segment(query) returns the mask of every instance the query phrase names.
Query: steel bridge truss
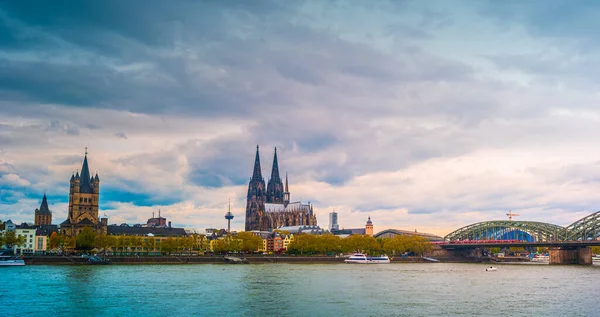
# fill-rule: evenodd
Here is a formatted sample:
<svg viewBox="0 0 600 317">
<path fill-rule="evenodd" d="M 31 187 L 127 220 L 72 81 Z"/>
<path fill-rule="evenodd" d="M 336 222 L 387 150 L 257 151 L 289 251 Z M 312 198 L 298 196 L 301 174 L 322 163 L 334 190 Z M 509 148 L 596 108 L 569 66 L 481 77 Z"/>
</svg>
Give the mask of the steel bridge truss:
<svg viewBox="0 0 600 317">
<path fill-rule="evenodd" d="M 532 242 L 537 241 L 563 241 L 567 235 L 565 228 L 557 225 L 541 222 L 521 221 L 500 220 L 494 221 L 481 222 L 469 225 L 459 229 L 451 233 L 444 237 L 445 241 L 470 240 L 513 240 L 528 241 Z M 600 234 L 600 229 L 597 233 Z"/>
<path fill-rule="evenodd" d="M 566 227 L 566 240 L 571 241 L 592 240 L 596 240 L 600 239 L 600 211 L 598 211 L 581 219 Z"/>
</svg>

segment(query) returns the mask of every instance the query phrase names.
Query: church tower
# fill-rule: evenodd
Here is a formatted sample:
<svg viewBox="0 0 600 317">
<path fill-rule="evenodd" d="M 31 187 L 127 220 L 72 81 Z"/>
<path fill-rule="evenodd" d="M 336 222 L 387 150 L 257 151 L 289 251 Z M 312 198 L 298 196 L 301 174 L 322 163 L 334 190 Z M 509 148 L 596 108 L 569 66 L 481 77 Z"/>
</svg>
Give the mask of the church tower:
<svg viewBox="0 0 600 317">
<path fill-rule="evenodd" d="M 250 180 L 248 188 L 247 201 L 245 225 L 245 231 L 259 230 L 260 226 L 260 216 L 264 211 L 264 206 L 266 199 L 265 182 L 261 172 L 259 152 L 259 147 L 257 144 L 253 175 Z"/>
<path fill-rule="evenodd" d="M 51 225 L 52 219 L 52 214 L 50 211 L 48 206 L 46 194 L 44 194 L 40 208 L 35 210 L 34 222 L 35 226 L 42 225 Z"/>
<path fill-rule="evenodd" d="M 61 225 L 61 231 L 64 227 L 65 234 L 75 236 L 85 226 L 97 227 L 99 224 L 98 212 L 99 198 L 99 192 L 100 182 L 98 174 L 92 176 L 89 170 L 87 155 L 87 147 L 80 175 L 77 171 L 77 173 L 71 176 L 69 196 L 68 217 Z M 105 225 L 103 222 L 101 226 Z"/>
<path fill-rule="evenodd" d="M 275 148 L 271 177 L 268 183 L 267 187 L 267 191 L 266 202 L 271 203 L 284 204 L 284 190 L 282 181 L 280 177 L 279 172 L 277 156 L 277 149 Z"/>
<path fill-rule="evenodd" d="M 366 221 L 365 234 L 368 236 L 373 236 L 373 225 L 369 215 L 368 219 L 367 223 Z"/>
<path fill-rule="evenodd" d="M 285 208 L 290 202 L 290 194 L 288 184 L 288 176 L 286 171 L 285 189 L 284 194 L 284 203 L 283 201 Z"/>
</svg>

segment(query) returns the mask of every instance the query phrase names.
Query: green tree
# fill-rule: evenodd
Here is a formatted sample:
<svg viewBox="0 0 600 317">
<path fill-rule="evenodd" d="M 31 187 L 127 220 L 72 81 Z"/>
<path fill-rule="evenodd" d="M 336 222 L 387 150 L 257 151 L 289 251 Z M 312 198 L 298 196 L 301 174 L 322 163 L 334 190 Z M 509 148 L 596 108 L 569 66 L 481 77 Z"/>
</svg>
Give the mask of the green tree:
<svg viewBox="0 0 600 317">
<path fill-rule="evenodd" d="M 91 227 L 85 226 L 77 236 L 76 239 L 76 248 L 79 250 L 90 250 L 94 247 L 96 238 L 96 233 Z"/>
<path fill-rule="evenodd" d="M 2 241 L 5 246 L 9 249 L 13 248 L 13 246 L 23 245 L 27 239 L 23 236 L 17 236 L 15 232 L 13 231 L 6 231 L 2 236 Z"/>
<path fill-rule="evenodd" d="M 167 239 L 163 240 L 163 242 L 161 244 L 161 251 L 165 253 L 167 255 L 169 255 L 175 251 L 177 246 L 177 243 L 173 237 L 168 237 Z"/>
<path fill-rule="evenodd" d="M 262 238 L 259 237 L 255 235 L 250 232 L 239 232 L 236 238 L 241 240 L 241 246 L 240 250 L 243 251 L 250 252 L 254 252 L 258 251 L 258 249 L 262 244 Z"/>
<path fill-rule="evenodd" d="M 96 236 L 94 247 L 102 251 L 102 253 L 105 253 L 108 248 L 111 247 L 111 236 L 104 234 L 100 234 Z"/>
<path fill-rule="evenodd" d="M 143 247 L 146 251 L 147 256 L 151 250 L 154 250 L 155 246 L 155 239 L 152 237 L 145 237 L 144 240 L 143 245 Z"/>
</svg>

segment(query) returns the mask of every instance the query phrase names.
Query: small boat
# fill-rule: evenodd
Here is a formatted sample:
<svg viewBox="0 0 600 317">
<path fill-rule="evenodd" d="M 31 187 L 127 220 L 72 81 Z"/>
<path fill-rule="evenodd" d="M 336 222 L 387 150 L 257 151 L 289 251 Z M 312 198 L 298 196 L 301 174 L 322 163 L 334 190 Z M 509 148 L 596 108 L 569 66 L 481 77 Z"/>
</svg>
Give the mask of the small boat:
<svg viewBox="0 0 600 317">
<path fill-rule="evenodd" d="M 97 256 L 90 256 L 88 257 L 88 261 L 87 263 L 91 265 L 104 265 L 111 264 L 111 260 L 109 259 L 103 259 Z"/>
<path fill-rule="evenodd" d="M 242 259 L 242 258 L 227 256 L 225 256 L 224 259 L 227 262 L 225 263 L 237 264 L 241 263 L 243 264 L 247 264 L 250 262 L 245 258 Z"/>
<path fill-rule="evenodd" d="M 486 271 L 497 271 L 497 268 L 493 267 L 488 267 L 490 268 L 486 268 Z"/>
<path fill-rule="evenodd" d="M 531 262 L 539 262 L 546 263 L 550 261 L 550 257 L 547 255 L 535 255 L 531 260 Z"/>
<path fill-rule="evenodd" d="M 0 256 L 0 266 L 24 266 L 25 264 L 24 260 L 22 258 L 14 256 Z"/>
<path fill-rule="evenodd" d="M 595 263 L 600 263 L 600 255 L 594 255 L 596 256 L 592 257 L 592 262 Z"/>
<path fill-rule="evenodd" d="M 390 259 L 387 255 L 383 255 L 374 257 L 365 256 L 367 255 L 360 253 L 355 253 L 347 259 L 346 258 L 345 263 L 350 263 L 377 264 L 385 264 L 390 263 Z"/>
</svg>

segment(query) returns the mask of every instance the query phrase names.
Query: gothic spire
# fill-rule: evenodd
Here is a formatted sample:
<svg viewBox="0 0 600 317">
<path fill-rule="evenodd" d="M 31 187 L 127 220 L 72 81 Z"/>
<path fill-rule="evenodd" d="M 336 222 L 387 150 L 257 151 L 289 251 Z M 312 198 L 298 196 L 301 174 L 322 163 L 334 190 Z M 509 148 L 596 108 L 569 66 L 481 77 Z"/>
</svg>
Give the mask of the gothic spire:
<svg viewBox="0 0 600 317">
<path fill-rule="evenodd" d="M 39 211 L 40 214 L 50 214 L 50 211 L 48 206 L 46 194 L 44 192 L 44 194 L 41 205 Z"/>
<path fill-rule="evenodd" d="M 271 179 L 275 180 L 276 181 L 280 181 L 280 177 L 279 173 L 277 155 L 277 151 L 276 147 L 275 147 L 273 163 L 271 175 Z"/>
<path fill-rule="evenodd" d="M 284 207 L 286 208 L 290 201 L 290 195 L 288 185 L 288 175 L 286 171 L 285 191 L 284 189 L 284 199 L 283 204 L 284 202 Z"/>
<path fill-rule="evenodd" d="M 91 176 L 89 170 L 87 159 L 87 146 L 86 149 L 81 175 L 80 192 L 83 193 L 93 193 L 92 187 L 91 184 Z"/>
<path fill-rule="evenodd" d="M 257 144 L 256 153 L 254 166 L 253 177 L 252 175 L 252 180 L 261 180 L 263 179 L 261 171 L 260 161 L 259 154 L 259 147 Z"/>
</svg>

